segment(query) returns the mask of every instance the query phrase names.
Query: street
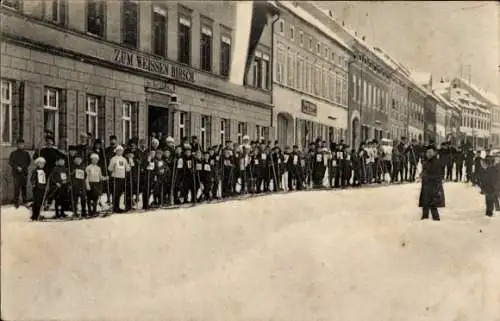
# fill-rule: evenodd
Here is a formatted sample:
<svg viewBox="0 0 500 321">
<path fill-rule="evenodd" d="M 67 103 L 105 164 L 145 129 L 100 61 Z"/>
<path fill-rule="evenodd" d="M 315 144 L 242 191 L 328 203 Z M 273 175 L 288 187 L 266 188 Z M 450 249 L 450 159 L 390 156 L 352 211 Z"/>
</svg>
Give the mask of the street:
<svg viewBox="0 0 500 321">
<path fill-rule="evenodd" d="M 26 209 L 2 208 L 2 288 L 2 320 L 315 320 L 399 320 L 455 320 L 494 321 L 500 318 L 500 217 L 484 217 L 484 201 L 478 190 L 462 183 L 446 183 L 445 187 L 447 208 L 441 209 L 442 222 L 421 221 L 418 205 L 419 184 L 357 189 L 292 193 L 217 204 L 202 205 L 187 209 L 125 215 L 84 221 L 31 223 Z"/>
</svg>

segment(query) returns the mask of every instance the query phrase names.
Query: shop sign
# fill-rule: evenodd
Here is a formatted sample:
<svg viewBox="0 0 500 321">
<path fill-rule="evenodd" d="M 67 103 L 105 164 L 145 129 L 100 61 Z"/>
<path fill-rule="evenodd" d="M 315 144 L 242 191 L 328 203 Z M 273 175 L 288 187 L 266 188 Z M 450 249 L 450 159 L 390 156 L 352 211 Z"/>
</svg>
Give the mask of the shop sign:
<svg viewBox="0 0 500 321">
<path fill-rule="evenodd" d="M 114 62 L 119 64 L 153 73 L 183 81 L 191 82 L 194 83 L 194 72 L 191 70 L 170 62 L 150 56 L 135 53 L 120 49 L 114 48 Z"/>
<path fill-rule="evenodd" d="M 302 112 L 309 115 L 316 116 L 317 114 L 317 108 L 316 104 L 313 103 L 306 100 L 302 100 L 301 104 L 301 108 Z"/>
</svg>

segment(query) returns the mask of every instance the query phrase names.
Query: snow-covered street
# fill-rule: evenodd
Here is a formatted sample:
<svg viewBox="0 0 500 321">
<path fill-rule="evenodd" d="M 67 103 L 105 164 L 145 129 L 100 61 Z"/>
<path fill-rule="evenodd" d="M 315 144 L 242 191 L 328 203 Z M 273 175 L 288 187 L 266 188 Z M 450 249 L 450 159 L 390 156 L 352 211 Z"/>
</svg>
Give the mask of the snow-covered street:
<svg viewBox="0 0 500 321">
<path fill-rule="evenodd" d="M 85 221 L 29 223 L 27 209 L 2 208 L 2 320 L 269 320 L 410 321 L 423 320 L 500 321 L 500 217 L 484 217 L 484 201 L 478 190 L 461 183 L 449 183 L 445 185 L 447 207 L 441 210 L 442 222 L 420 221 L 421 212 L 417 206 L 419 184 L 359 189 L 291 193 L 184 209 L 127 215 Z"/>
</svg>

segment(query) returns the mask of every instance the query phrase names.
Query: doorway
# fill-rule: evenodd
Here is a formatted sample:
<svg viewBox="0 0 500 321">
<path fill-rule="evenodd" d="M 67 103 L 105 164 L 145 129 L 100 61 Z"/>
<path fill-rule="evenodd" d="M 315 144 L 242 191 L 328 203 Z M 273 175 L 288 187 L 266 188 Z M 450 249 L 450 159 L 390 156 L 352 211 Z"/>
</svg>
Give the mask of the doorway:
<svg viewBox="0 0 500 321">
<path fill-rule="evenodd" d="M 162 107 L 153 106 L 149 106 L 148 115 L 148 137 L 151 137 L 152 133 L 162 133 L 162 136 L 166 136 L 170 135 L 169 110 L 168 108 Z"/>
</svg>

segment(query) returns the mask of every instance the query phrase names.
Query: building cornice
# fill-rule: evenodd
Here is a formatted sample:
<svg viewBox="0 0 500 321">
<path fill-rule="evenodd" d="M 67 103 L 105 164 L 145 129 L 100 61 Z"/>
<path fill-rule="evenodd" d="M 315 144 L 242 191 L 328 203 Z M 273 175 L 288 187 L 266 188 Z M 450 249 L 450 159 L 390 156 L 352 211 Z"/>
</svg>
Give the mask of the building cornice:
<svg viewBox="0 0 500 321">
<path fill-rule="evenodd" d="M 49 53 L 57 56 L 64 57 L 111 69 L 129 73 L 147 78 L 149 79 L 165 81 L 187 88 L 201 91 L 202 92 L 229 99 L 267 109 L 273 109 L 272 105 L 252 100 L 211 88 L 205 86 L 201 86 L 191 82 L 174 79 L 134 68 L 119 64 L 97 57 L 84 54 L 63 48 L 57 47 L 22 37 L 2 32 L 1 35 L 2 41 L 27 48 Z"/>
</svg>

